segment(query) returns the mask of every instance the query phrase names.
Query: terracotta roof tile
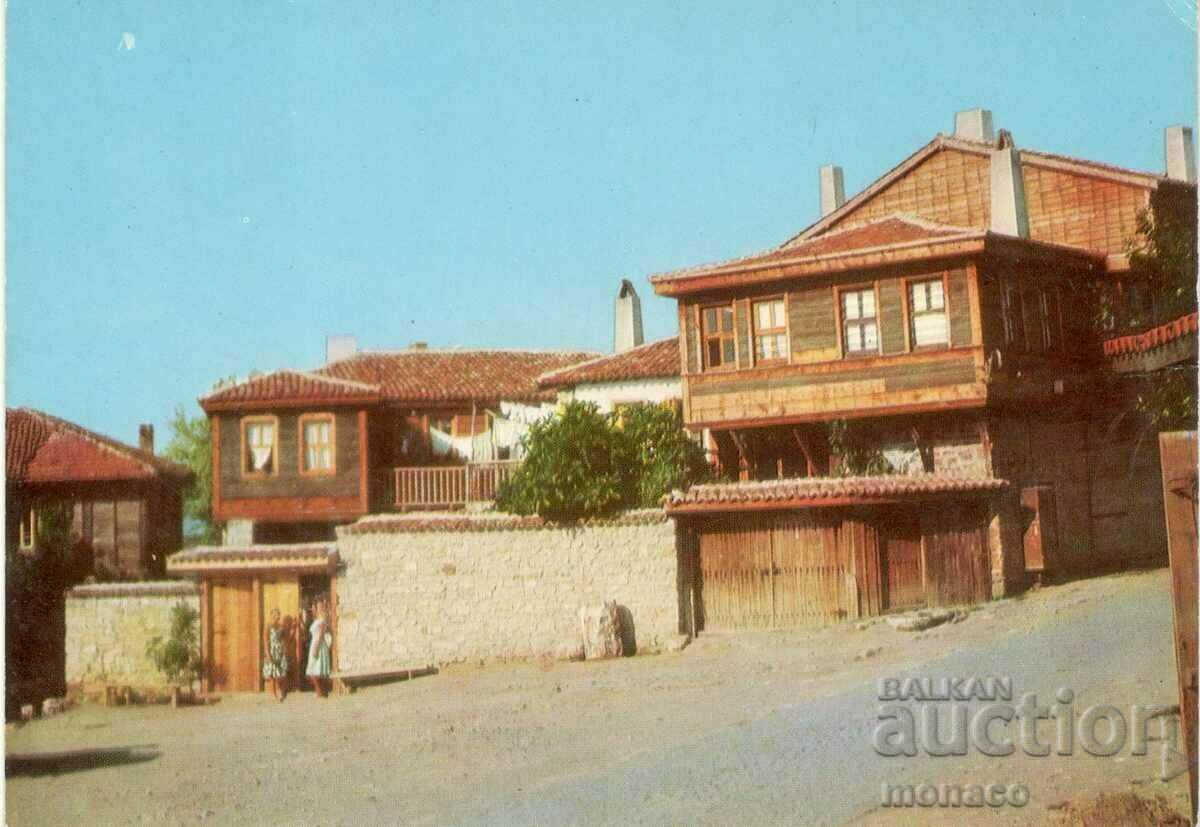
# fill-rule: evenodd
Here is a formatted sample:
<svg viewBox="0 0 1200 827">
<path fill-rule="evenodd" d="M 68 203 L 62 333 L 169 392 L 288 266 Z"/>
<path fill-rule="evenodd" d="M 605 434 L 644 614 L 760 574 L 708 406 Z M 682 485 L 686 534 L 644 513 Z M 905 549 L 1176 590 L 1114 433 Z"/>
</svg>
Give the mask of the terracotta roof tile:
<svg viewBox="0 0 1200 827">
<path fill-rule="evenodd" d="M 498 350 L 409 350 L 383 353 L 365 352 L 332 364 L 318 371 L 321 375 L 377 384 L 385 400 L 405 402 L 458 402 L 502 400 L 511 401 L 537 401 L 553 399 L 553 390 L 539 388 L 537 378 L 544 373 L 578 363 L 596 356 L 594 352 Z"/>
<path fill-rule="evenodd" d="M 1198 328 L 1198 314 L 1195 312 L 1137 334 L 1133 334 L 1110 339 L 1102 343 L 1105 356 L 1112 357 L 1145 352 L 1166 344 L 1190 333 L 1196 333 Z"/>
<path fill-rule="evenodd" d="M 860 477 L 831 477 L 711 484 L 693 486 L 685 492 L 675 491 L 665 498 L 667 511 L 699 509 L 714 511 L 750 506 L 802 508 L 806 505 L 851 504 L 856 500 L 875 502 L 883 500 L 898 500 L 929 495 L 1000 491 L 1009 484 L 1003 479 L 930 474 Z"/>
<path fill-rule="evenodd" d="M 523 516 L 497 512 L 478 514 L 454 513 L 394 515 L 375 515 L 362 518 L 356 522 L 338 529 L 339 535 L 351 535 L 409 533 L 457 533 L 503 531 L 549 530 L 563 528 L 560 524 L 549 522 L 538 516 Z M 661 509 L 637 509 L 608 518 L 593 518 L 577 524 L 597 527 L 647 525 L 665 522 L 668 515 Z"/>
<path fill-rule="evenodd" d="M 269 374 L 253 377 L 243 382 L 218 389 L 200 399 L 202 406 L 214 406 L 250 402 L 311 399 L 356 401 L 379 398 L 380 392 L 379 385 L 304 372 L 288 370 L 280 370 Z"/>
<path fill-rule="evenodd" d="M 651 276 L 651 281 L 658 283 L 693 277 L 732 268 L 746 268 L 802 261 L 839 254 L 880 249 L 955 238 L 980 237 L 985 233 L 977 228 L 960 227 L 930 222 L 911 215 L 897 213 L 859 226 L 831 232 L 809 239 L 790 242 L 785 246 L 739 258 Z"/>
<path fill-rule="evenodd" d="M 6 410 L 6 478 L 11 482 L 34 483 L 84 482 L 148 479 L 158 476 L 167 476 L 183 480 L 191 477 L 192 473 L 188 468 L 53 416 L 28 408 Z"/>
<path fill-rule="evenodd" d="M 604 356 L 544 374 L 537 380 L 542 387 L 562 387 L 594 382 L 626 381 L 643 379 L 680 377 L 680 353 L 678 336 L 644 344 L 616 354 Z"/>
</svg>

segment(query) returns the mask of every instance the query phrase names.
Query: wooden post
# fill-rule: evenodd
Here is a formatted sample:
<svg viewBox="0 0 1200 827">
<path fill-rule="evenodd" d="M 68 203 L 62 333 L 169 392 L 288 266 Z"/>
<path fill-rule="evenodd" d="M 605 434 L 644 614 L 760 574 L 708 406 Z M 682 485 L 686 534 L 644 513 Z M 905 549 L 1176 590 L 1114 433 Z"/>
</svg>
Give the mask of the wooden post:
<svg viewBox="0 0 1200 827">
<path fill-rule="evenodd" d="M 806 465 L 806 476 L 810 478 L 816 476 L 816 466 L 807 440 L 798 428 L 793 428 L 792 433 L 805 459 Z"/>
<path fill-rule="evenodd" d="M 211 668 L 211 640 L 212 618 L 211 591 L 209 581 L 206 577 L 201 580 L 201 600 L 200 604 L 201 638 L 200 642 L 201 650 L 201 673 L 200 680 L 202 693 L 207 693 L 210 689 L 209 675 Z"/>
<path fill-rule="evenodd" d="M 264 629 L 263 616 L 263 598 L 260 577 L 254 576 L 252 582 L 252 625 L 256 635 L 255 655 L 255 684 L 257 691 L 261 691 L 265 688 L 262 674 L 263 658 L 263 633 Z"/>
</svg>

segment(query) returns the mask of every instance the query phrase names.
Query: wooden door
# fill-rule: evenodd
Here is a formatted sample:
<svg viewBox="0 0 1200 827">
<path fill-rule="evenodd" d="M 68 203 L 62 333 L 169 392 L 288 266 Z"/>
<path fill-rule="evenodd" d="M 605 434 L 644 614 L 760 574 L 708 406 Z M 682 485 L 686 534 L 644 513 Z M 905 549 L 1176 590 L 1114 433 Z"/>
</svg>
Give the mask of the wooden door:
<svg viewBox="0 0 1200 827">
<path fill-rule="evenodd" d="M 1198 682 L 1197 665 L 1198 642 L 1197 591 L 1198 551 L 1197 540 L 1197 468 L 1198 452 L 1196 432 L 1175 432 L 1159 434 L 1164 504 L 1168 536 L 1168 546 L 1173 596 L 1175 644 L 1182 725 L 1182 739 L 1188 757 L 1190 792 L 1193 811 L 1197 804 L 1196 739 Z"/>
<path fill-rule="evenodd" d="M 913 518 L 906 515 L 887 515 L 882 525 L 880 534 L 881 554 L 884 572 L 885 597 L 884 601 L 886 610 L 901 610 L 926 606 L 926 599 L 924 591 L 921 535 L 918 522 Z"/>
<path fill-rule="evenodd" d="M 705 631 L 771 627 L 773 621 L 773 607 L 772 566 L 769 530 L 765 530 L 765 521 L 758 517 L 749 517 L 743 520 L 714 522 L 705 526 L 699 533 L 700 623 Z"/>
<path fill-rule="evenodd" d="M 298 687 L 301 674 L 299 660 L 297 656 L 300 618 L 300 590 L 298 577 L 294 575 L 274 578 L 263 578 L 261 582 L 262 608 L 261 616 L 265 625 L 269 620 L 271 611 L 275 608 L 279 610 L 283 627 L 285 631 L 285 650 L 288 655 L 289 664 L 288 687 Z"/>
<path fill-rule="evenodd" d="M 1021 493 L 1021 505 L 1027 522 L 1023 538 L 1023 546 L 1026 572 L 1042 573 L 1046 568 L 1046 560 L 1053 562 L 1057 549 L 1057 516 L 1054 489 L 1050 486 L 1034 486 L 1023 489 Z"/>
<path fill-rule="evenodd" d="M 212 639 L 209 684 L 212 690 L 220 692 L 255 691 L 258 687 L 258 657 L 260 636 L 256 621 L 253 581 L 248 578 L 215 582 L 211 583 L 211 602 L 212 610 L 211 627 Z"/>
<path fill-rule="evenodd" d="M 846 572 L 837 555 L 836 535 L 832 526 L 827 521 L 810 514 L 781 515 L 775 519 L 771 534 L 772 544 L 774 625 L 778 627 L 793 627 L 834 623 L 847 617 L 847 593 Z"/>
</svg>

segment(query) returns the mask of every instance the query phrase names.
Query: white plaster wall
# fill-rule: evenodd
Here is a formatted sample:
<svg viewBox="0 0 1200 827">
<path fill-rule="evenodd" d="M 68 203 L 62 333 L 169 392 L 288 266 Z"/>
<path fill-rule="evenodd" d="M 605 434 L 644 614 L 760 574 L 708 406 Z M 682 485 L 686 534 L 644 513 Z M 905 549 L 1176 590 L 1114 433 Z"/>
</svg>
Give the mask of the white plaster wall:
<svg viewBox="0 0 1200 827">
<path fill-rule="evenodd" d="M 659 403 L 682 398 L 681 383 L 678 378 L 660 378 L 634 381 L 589 383 L 576 386 L 573 390 L 561 392 L 559 396 L 560 402 L 573 399 L 595 403 L 603 413 L 611 412 L 615 405 L 640 402 Z"/>
</svg>

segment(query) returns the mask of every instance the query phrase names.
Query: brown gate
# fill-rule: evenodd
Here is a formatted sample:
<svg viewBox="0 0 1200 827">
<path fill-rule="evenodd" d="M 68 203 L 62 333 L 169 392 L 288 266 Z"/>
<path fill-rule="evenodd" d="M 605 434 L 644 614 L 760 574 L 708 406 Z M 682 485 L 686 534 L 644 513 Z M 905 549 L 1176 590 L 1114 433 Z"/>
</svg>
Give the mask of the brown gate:
<svg viewBox="0 0 1200 827">
<path fill-rule="evenodd" d="M 1175 646 L 1182 724 L 1182 739 L 1187 751 L 1192 807 L 1196 806 L 1197 785 L 1195 744 L 1197 720 L 1197 642 L 1198 630 L 1197 607 L 1197 435 L 1194 431 L 1159 434 L 1164 500 L 1174 607 Z"/>
<path fill-rule="evenodd" d="M 699 581 L 697 585 L 699 627 L 708 631 L 830 624 L 847 616 L 848 584 L 845 560 L 840 559 L 832 523 L 806 514 L 758 514 L 708 521 L 698 530 Z"/>
<path fill-rule="evenodd" d="M 226 580 L 211 583 L 212 633 L 211 666 L 209 674 L 211 691 L 255 691 L 258 687 L 258 652 L 259 644 L 255 612 L 253 584 L 249 579 Z"/>
<path fill-rule="evenodd" d="M 921 534 L 919 522 L 913 517 L 896 513 L 883 522 L 880 533 L 881 548 L 885 578 L 885 592 L 884 605 L 887 610 L 901 610 L 926 606 L 926 601 L 923 577 Z"/>
</svg>

